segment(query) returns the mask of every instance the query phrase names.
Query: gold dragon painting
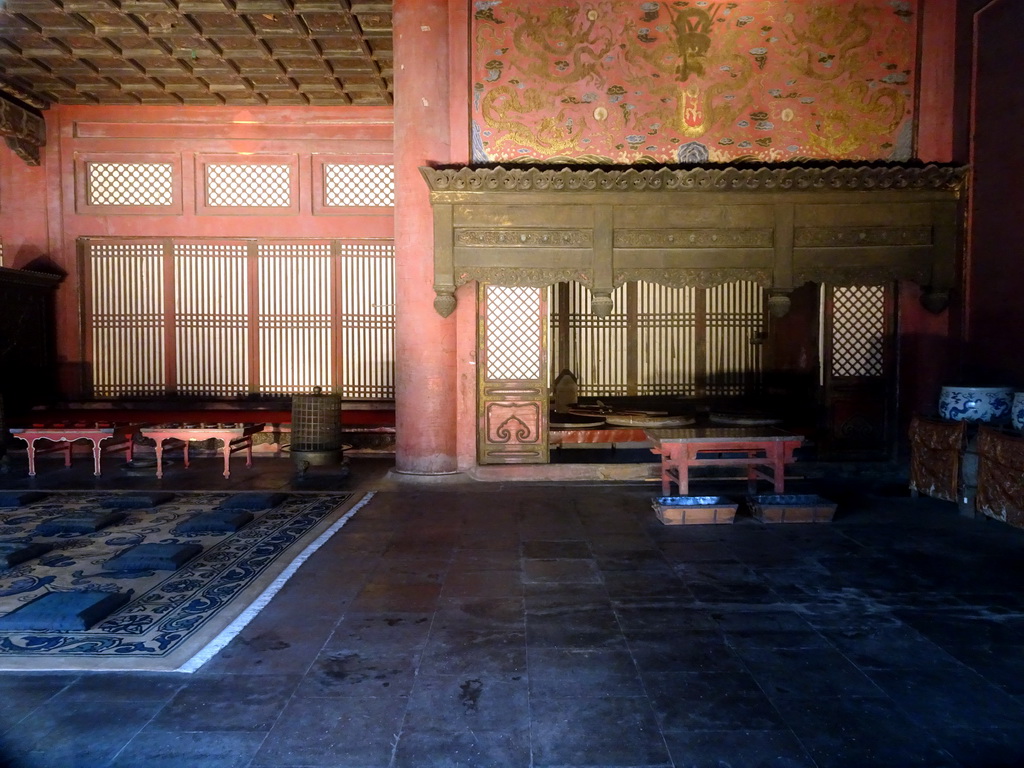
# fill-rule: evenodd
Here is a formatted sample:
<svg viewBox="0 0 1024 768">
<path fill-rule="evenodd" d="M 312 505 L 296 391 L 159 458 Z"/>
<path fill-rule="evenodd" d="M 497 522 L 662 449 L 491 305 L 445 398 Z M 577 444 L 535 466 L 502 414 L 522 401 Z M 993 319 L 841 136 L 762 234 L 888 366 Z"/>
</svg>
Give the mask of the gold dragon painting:
<svg viewBox="0 0 1024 768">
<path fill-rule="evenodd" d="M 739 161 L 776 162 L 804 159 L 905 160 L 911 156 L 919 0 L 739 0 L 735 2 L 612 0 L 476 0 L 473 7 L 473 155 L 476 162 L 561 162 L 579 164 L 683 163 Z"/>
</svg>

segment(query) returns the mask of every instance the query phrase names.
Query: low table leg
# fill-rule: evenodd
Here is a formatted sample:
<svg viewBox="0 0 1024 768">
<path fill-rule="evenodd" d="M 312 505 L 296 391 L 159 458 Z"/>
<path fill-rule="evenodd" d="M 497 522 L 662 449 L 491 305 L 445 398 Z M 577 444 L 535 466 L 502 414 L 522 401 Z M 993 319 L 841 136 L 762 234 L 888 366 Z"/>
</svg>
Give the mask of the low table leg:
<svg viewBox="0 0 1024 768">
<path fill-rule="evenodd" d="M 157 465 L 156 472 L 156 478 L 162 478 L 162 466 L 163 440 L 157 438 L 155 448 Z"/>
<path fill-rule="evenodd" d="M 101 448 L 99 440 L 92 440 L 94 463 L 94 476 L 101 476 Z"/>
<path fill-rule="evenodd" d="M 28 475 L 33 478 L 36 474 L 35 469 L 35 440 L 28 440 L 16 434 L 16 437 L 25 441 L 27 445 L 28 471 Z"/>
<path fill-rule="evenodd" d="M 223 475 L 226 479 L 230 477 L 229 459 L 230 457 L 230 439 L 226 438 L 223 442 L 224 470 Z"/>
</svg>

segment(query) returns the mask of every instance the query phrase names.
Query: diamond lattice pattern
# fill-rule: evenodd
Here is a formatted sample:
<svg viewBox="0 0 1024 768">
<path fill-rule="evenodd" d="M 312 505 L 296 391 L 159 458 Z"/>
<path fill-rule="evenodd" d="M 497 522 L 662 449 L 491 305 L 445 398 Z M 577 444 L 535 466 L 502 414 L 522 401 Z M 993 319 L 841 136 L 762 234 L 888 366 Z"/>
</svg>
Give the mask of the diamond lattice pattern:
<svg viewBox="0 0 1024 768">
<path fill-rule="evenodd" d="M 381 165 L 356 165 L 324 164 L 324 205 L 342 207 L 375 206 L 393 206 L 395 185 L 393 166 Z"/>
<path fill-rule="evenodd" d="M 541 299 L 541 289 L 521 287 L 486 286 L 487 324 L 486 340 L 487 380 L 536 380 L 542 376 Z"/>
<path fill-rule="evenodd" d="M 112 163 L 92 162 L 87 164 L 88 192 L 87 199 L 89 205 L 104 206 L 171 206 L 173 201 L 173 165 L 168 163 Z"/>
<path fill-rule="evenodd" d="M 853 377 L 880 376 L 884 374 L 885 286 L 852 286 L 833 288 L 833 330 L 832 375 L 836 377 Z"/>
<path fill-rule="evenodd" d="M 209 164 L 207 168 L 207 205 L 211 207 L 289 207 L 291 203 L 291 170 L 289 165 L 251 164 Z"/>
</svg>

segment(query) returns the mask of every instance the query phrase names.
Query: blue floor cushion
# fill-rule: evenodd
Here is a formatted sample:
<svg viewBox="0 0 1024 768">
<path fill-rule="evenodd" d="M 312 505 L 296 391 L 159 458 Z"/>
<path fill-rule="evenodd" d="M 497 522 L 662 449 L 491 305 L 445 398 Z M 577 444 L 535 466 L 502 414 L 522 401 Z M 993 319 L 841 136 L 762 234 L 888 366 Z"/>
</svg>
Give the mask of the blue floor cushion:
<svg viewBox="0 0 1024 768">
<path fill-rule="evenodd" d="M 93 591 L 76 592 L 49 592 L 0 618 L 0 630 L 28 631 L 37 630 L 86 630 L 124 605 L 131 598 L 128 593 Z"/>
<path fill-rule="evenodd" d="M 2 491 L 0 494 L 0 508 L 11 507 L 20 507 L 34 502 L 46 497 L 46 493 L 35 491 Z"/>
<path fill-rule="evenodd" d="M 123 572 L 130 571 L 175 570 L 202 551 L 203 547 L 198 544 L 171 544 L 149 543 L 135 546 L 106 562 L 105 567 L 109 570 Z"/>
<path fill-rule="evenodd" d="M 243 510 L 223 510 L 197 514 L 176 526 L 175 533 L 179 534 L 196 533 L 232 533 L 237 531 L 253 520 L 254 516 L 251 512 Z"/>
<path fill-rule="evenodd" d="M 26 561 L 40 556 L 53 549 L 53 545 L 48 543 L 0 541 L 0 568 L 6 567 L 8 568 Z"/>
<path fill-rule="evenodd" d="M 246 492 L 234 494 L 220 503 L 219 508 L 224 509 L 256 511 L 276 507 L 288 497 L 286 493 Z"/>
<path fill-rule="evenodd" d="M 135 509 L 155 507 L 174 498 L 174 494 L 169 492 L 155 492 L 149 493 L 142 492 L 138 493 L 128 493 L 109 496 L 100 500 L 99 505 L 105 508 L 122 509 Z"/>
<path fill-rule="evenodd" d="M 110 510 L 83 510 L 47 520 L 39 524 L 36 529 L 39 534 L 48 536 L 72 533 L 77 534 L 86 534 L 93 533 L 120 522 L 127 517 L 127 513 Z"/>
</svg>

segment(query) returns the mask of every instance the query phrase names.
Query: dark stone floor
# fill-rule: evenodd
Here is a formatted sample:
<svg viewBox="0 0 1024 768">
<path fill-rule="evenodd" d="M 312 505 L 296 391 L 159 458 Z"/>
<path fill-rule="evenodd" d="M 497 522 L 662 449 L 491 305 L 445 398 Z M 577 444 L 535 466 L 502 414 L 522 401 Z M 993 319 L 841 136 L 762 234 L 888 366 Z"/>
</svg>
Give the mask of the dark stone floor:
<svg viewBox="0 0 1024 768">
<path fill-rule="evenodd" d="M 196 674 L 0 673 L 0 765 L 22 768 L 210 768 L 567 766 L 783 767 L 1024 766 L 1024 534 L 995 521 L 960 516 L 954 504 L 908 497 L 890 485 L 820 480 L 795 488 L 837 497 L 840 508 L 832 524 L 766 526 L 742 515 L 733 525 L 668 527 L 658 522 L 649 506 L 654 485 L 524 485 L 395 481 L 381 460 L 353 460 L 348 479 L 319 467 L 298 480 L 288 460 L 263 458 L 224 481 L 216 459 L 198 459 L 189 470 L 171 466 L 163 481 L 111 467 L 95 480 L 82 459 L 69 471 L 50 458 L 31 482 L 16 457 L 0 488 L 376 489 L 376 497 L 306 563 L 241 635 Z M 700 489 L 700 493 L 744 490 L 741 483 Z"/>
</svg>

